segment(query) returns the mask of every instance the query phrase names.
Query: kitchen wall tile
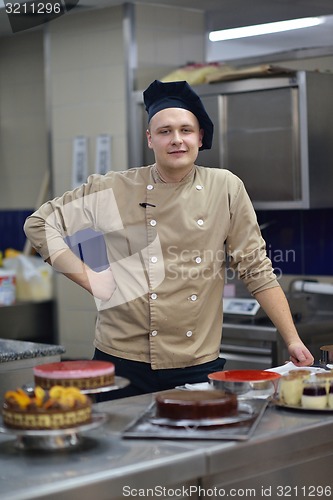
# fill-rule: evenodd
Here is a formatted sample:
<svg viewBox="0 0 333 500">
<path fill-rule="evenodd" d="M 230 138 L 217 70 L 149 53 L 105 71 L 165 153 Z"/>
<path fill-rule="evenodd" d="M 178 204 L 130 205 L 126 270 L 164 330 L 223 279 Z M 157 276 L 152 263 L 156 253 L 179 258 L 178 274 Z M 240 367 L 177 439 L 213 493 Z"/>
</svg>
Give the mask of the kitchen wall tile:
<svg viewBox="0 0 333 500">
<path fill-rule="evenodd" d="M 190 60 L 201 62 L 204 58 L 204 17 L 202 13 L 189 9 L 180 9 L 176 7 L 142 5 L 136 4 L 137 40 L 137 47 L 138 63 L 140 75 L 140 82 L 142 77 L 142 67 L 151 67 L 155 68 L 155 77 L 165 76 L 169 71 L 169 65 L 173 68 L 186 65 Z M 158 68 L 165 66 L 165 70 L 161 73 Z"/>
<path fill-rule="evenodd" d="M 30 33 L 23 33 L 15 37 L 11 36 L 1 38 L 0 43 L 0 118 L 1 122 L 0 151 L 1 172 L 2 176 L 0 186 L 0 210 L 23 209 L 30 206 L 34 206 L 40 187 L 41 180 L 47 168 L 47 132 L 45 110 L 43 34 L 39 31 Z"/>
<path fill-rule="evenodd" d="M 26 240 L 25 235 L 23 229 L 23 225 L 26 218 L 32 213 L 33 209 L 26 209 L 24 210 L 0 210 L 0 251 L 4 252 L 8 248 L 12 248 L 17 250 L 22 251 Z"/>
<path fill-rule="evenodd" d="M 164 64 L 168 65 L 173 64 L 177 67 L 182 65 L 183 63 L 181 51 L 180 36 L 175 36 L 170 38 L 170 32 L 161 30 L 155 37 L 156 51 L 156 57 L 158 61 L 163 61 L 163 65 Z"/>
<path fill-rule="evenodd" d="M 64 140 L 54 141 L 52 153 L 52 164 L 58 166 L 58 169 L 53 169 L 52 176 L 52 187 L 54 196 L 61 196 L 65 192 L 71 188 L 72 170 L 72 142 L 69 138 Z"/>
<path fill-rule="evenodd" d="M 123 11 L 122 6 L 114 6 L 116 7 L 92 10 L 91 10 L 73 15 L 69 14 L 57 19 L 57 21 L 49 24 L 49 29 L 53 36 L 57 38 L 70 36 L 72 34 L 77 32 L 82 33 L 100 30 L 111 30 L 119 27 L 119 25 L 122 21 Z"/>
<path fill-rule="evenodd" d="M 66 304 L 69 304 L 69 309 L 76 311 L 86 310 L 87 311 L 96 312 L 96 308 L 94 299 L 88 292 L 83 289 L 79 287 L 71 281 L 61 275 L 57 274 L 55 286 L 58 294 L 62 297 L 62 301 Z"/>
<path fill-rule="evenodd" d="M 201 31 L 197 33 L 183 33 L 180 39 L 180 48 L 183 61 L 184 59 L 188 62 L 203 62 L 205 58 L 204 48 L 204 44 L 202 42 L 202 38 Z"/>
<path fill-rule="evenodd" d="M 121 65 L 115 64 L 111 66 L 102 66 L 93 68 L 87 68 L 81 71 L 80 76 L 81 81 L 80 86 L 82 103 L 96 103 L 114 100 L 116 101 L 125 99 L 125 73 L 123 64 Z"/>
<path fill-rule="evenodd" d="M 118 134 L 123 135 L 122 131 L 126 128 L 126 118 L 122 112 L 123 110 L 123 103 L 121 102 L 112 100 L 104 103 L 90 103 L 81 107 L 81 113 L 83 135 L 89 134 L 93 142 L 96 136 L 102 133 Z"/>
<path fill-rule="evenodd" d="M 152 34 L 150 30 L 140 30 L 137 35 L 137 57 L 140 62 L 140 66 L 152 65 L 153 61 L 155 66 L 157 60 L 156 53 L 156 44 L 154 40 L 153 42 Z"/>
<path fill-rule="evenodd" d="M 179 15 L 181 30 L 181 32 L 186 34 L 191 33 L 199 33 L 203 34 L 206 28 L 205 21 L 205 16 L 203 12 L 190 9 L 179 9 Z"/>
<path fill-rule="evenodd" d="M 304 212 L 304 252 L 305 256 L 304 271 L 305 275 L 329 275 L 333 276 L 333 234 L 332 229 L 333 209 L 328 209 L 326 210 L 310 210 L 308 213 Z"/>
<path fill-rule="evenodd" d="M 124 158 L 123 152 L 127 146 L 127 137 L 123 135 L 115 135 L 112 139 L 112 170 L 116 171 L 120 171 L 125 170 L 134 166 L 135 165 L 129 165 L 126 158 Z"/>
<path fill-rule="evenodd" d="M 82 92 L 84 79 L 83 70 L 79 69 L 68 71 L 59 71 L 54 73 L 51 89 L 51 100 L 54 107 L 70 105 L 77 105 L 83 100 L 83 96 Z"/>
<path fill-rule="evenodd" d="M 271 258 L 276 269 L 284 274 L 324 276 L 333 275 L 333 238 L 331 228 L 333 213 L 333 209 L 314 209 L 310 210 L 257 211 L 259 224 L 265 226 L 261 232 L 266 241 L 268 254 Z"/>
</svg>

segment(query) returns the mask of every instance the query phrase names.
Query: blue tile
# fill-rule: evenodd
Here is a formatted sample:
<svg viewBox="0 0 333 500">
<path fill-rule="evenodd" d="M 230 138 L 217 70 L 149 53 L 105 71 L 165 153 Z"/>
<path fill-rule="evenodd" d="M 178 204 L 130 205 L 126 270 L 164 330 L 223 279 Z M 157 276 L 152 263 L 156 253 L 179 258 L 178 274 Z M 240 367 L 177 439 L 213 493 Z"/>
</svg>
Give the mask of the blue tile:
<svg viewBox="0 0 333 500">
<path fill-rule="evenodd" d="M 258 211 L 257 215 L 259 224 L 268 226 L 263 228 L 262 232 L 267 244 L 267 250 L 275 268 L 285 274 L 322 275 L 328 276 L 333 274 L 333 238 L 332 229 L 333 209 L 313 209 L 311 210 Z"/>
<path fill-rule="evenodd" d="M 23 250 L 26 239 L 23 229 L 23 227 L 25 220 L 34 210 L 32 209 L 27 209 L 25 210 L 0 210 L 0 249 L 3 253 L 3 251 L 8 248 L 12 248 L 19 251 Z"/>
<path fill-rule="evenodd" d="M 263 226 L 262 230 L 262 234 L 266 242 L 268 255 L 271 259 L 274 267 L 277 273 L 294 274 L 303 274 L 304 264 L 302 245 L 302 223 L 300 211 L 272 211 L 258 212 L 258 223 Z"/>
<path fill-rule="evenodd" d="M 305 265 L 305 274 L 314 275 L 333 275 L 333 234 L 332 229 L 333 209 L 319 210 L 311 210 L 304 214 L 304 243 Z"/>
</svg>

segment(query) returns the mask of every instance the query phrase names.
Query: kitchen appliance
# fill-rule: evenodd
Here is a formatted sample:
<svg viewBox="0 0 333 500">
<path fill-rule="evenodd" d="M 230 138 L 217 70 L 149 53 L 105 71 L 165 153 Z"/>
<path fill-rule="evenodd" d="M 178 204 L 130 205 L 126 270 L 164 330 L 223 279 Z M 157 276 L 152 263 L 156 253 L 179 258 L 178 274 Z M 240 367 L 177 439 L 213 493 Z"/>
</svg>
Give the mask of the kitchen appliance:
<svg viewBox="0 0 333 500">
<path fill-rule="evenodd" d="M 225 367 L 227 370 L 244 369 L 265 369 L 282 365 L 289 360 L 289 354 L 283 339 L 277 329 L 272 323 L 255 299 L 247 297 L 227 298 L 223 322 L 220 356 L 227 360 Z M 315 358 L 315 362 L 319 362 L 322 356 L 321 347 L 326 344 L 333 344 L 333 295 L 327 295 L 315 293 L 309 293 L 297 290 L 292 284 L 287 295 L 293 318 L 298 332 L 302 340 L 312 353 Z"/>
</svg>

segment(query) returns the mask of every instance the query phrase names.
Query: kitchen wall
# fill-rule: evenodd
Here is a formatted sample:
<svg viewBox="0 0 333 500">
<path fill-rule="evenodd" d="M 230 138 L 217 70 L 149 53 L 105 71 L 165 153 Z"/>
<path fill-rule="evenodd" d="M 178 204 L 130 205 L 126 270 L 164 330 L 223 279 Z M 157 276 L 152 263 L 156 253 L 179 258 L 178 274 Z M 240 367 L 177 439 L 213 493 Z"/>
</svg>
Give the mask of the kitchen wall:
<svg viewBox="0 0 333 500">
<path fill-rule="evenodd" d="M 126 98 L 126 56 L 124 38 L 123 10 L 120 6 L 64 16 L 49 24 L 45 39 L 40 31 L 0 38 L 0 114 L 1 120 L 0 147 L 0 230 L 1 226 L 1 209 L 8 216 L 9 211 L 19 212 L 16 230 L 20 233 L 26 213 L 33 210 L 44 173 L 50 166 L 52 173 L 52 189 L 55 196 L 71 188 L 72 144 L 74 136 L 83 135 L 88 138 L 88 153 L 89 173 L 94 172 L 96 136 L 109 133 L 112 137 L 112 169 L 117 170 L 128 169 L 127 152 Z M 138 69 L 136 73 L 136 88 L 142 89 L 154 79 L 162 77 L 170 71 L 191 61 L 202 62 L 205 54 L 204 19 L 202 12 L 188 9 L 142 4 L 135 7 Z M 94 302 L 89 295 L 61 276 L 56 277 L 56 294 L 58 309 L 59 342 L 65 345 L 67 357 L 91 357 L 96 310 Z M 316 63 L 318 69 L 333 69 L 332 58 L 308 62 L 311 70 Z M 291 219 L 289 214 L 280 213 L 277 227 L 282 229 Z M 259 214 L 263 221 L 270 219 L 275 214 Z M 322 237 L 329 234 L 328 226 L 321 228 Z M 303 272 L 307 267 L 301 266 L 291 271 Z M 321 216 L 321 221 L 330 221 L 330 216 Z M 306 69 L 307 61 L 301 61 L 301 69 Z M 275 233 L 272 225 L 272 239 Z M 44 60 L 44 41 L 46 51 Z"/>
<path fill-rule="evenodd" d="M 49 112 L 51 127 L 53 189 L 56 197 L 72 187 L 72 155 L 73 137 L 80 135 L 88 138 L 88 174 L 95 172 L 95 153 L 96 137 L 100 134 L 112 135 L 112 164 L 114 170 L 122 170 L 127 168 L 127 156 L 126 103 L 125 58 L 123 36 L 123 11 L 122 6 L 78 14 L 74 16 L 63 16 L 58 22 L 50 23 L 48 36 L 49 52 L 46 60 L 49 67 L 48 85 L 50 90 Z M 92 346 L 96 313 L 95 302 L 89 294 L 61 276 L 57 276 L 56 283 L 58 315 L 59 341 L 66 346 L 66 357 L 90 357 L 93 351 Z"/>
<path fill-rule="evenodd" d="M 1 120 L 0 139 L 0 210 L 7 209 L 27 209 L 34 205 L 40 187 L 42 175 L 48 163 L 47 158 L 47 142 L 44 75 L 43 37 L 42 32 L 32 32 L 27 34 L 0 38 L 0 116 Z"/>
<path fill-rule="evenodd" d="M 165 6 L 137 4 L 135 12 L 136 20 L 137 54 L 138 69 L 136 73 L 136 89 L 145 89 L 153 80 L 163 77 L 173 70 L 190 62 L 202 62 L 205 58 L 205 17 L 202 12 L 192 9 L 183 9 Z"/>
</svg>

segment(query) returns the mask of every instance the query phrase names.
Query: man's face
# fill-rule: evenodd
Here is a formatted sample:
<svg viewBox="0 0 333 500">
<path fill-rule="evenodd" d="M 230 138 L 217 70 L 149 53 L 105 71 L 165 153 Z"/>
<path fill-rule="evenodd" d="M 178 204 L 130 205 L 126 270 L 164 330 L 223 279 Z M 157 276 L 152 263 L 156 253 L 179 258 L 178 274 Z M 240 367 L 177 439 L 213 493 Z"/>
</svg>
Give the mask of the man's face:
<svg viewBox="0 0 333 500">
<path fill-rule="evenodd" d="M 199 128 L 199 123 L 195 115 L 190 111 L 180 108 L 167 108 L 156 113 L 152 118 L 147 133 L 148 147 L 154 151 L 155 159 L 157 167 L 162 171 L 166 173 L 177 171 L 185 173 L 191 169 L 197 157 L 199 148 L 202 146 L 203 130 Z"/>
</svg>

